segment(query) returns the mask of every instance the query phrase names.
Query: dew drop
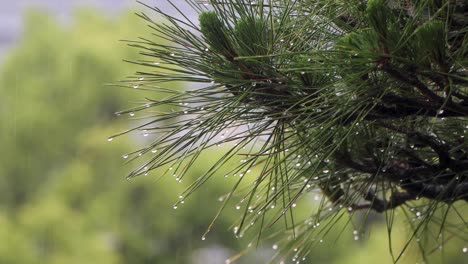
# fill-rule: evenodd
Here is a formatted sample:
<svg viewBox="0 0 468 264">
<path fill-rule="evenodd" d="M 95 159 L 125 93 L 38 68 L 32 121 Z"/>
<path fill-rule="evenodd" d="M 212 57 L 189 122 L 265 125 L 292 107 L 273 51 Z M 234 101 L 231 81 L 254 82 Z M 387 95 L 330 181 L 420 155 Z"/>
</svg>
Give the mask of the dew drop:
<svg viewBox="0 0 468 264">
<path fill-rule="evenodd" d="M 123 159 L 127 159 L 128 157 L 128 155 L 123 155 L 122 157 Z"/>
<path fill-rule="evenodd" d="M 274 244 L 272 247 L 273 250 L 277 250 L 278 249 L 278 245 Z"/>
<path fill-rule="evenodd" d="M 294 208 L 297 206 L 296 203 L 293 203 L 292 206 Z"/>
<path fill-rule="evenodd" d="M 113 139 L 113 137 L 110 137 L 106 140 L 109 142 L 111 142 Z"/>
<path fill-rule="evenodd" d="M 175 204 L 173 207 L 173 209 L 177 209 L 178 208 Z"/>
<path fill-rule="evenodd" d="M 444 112 L 443 108 L 442 110 L 441 108 L 438 112 L 438 114 L 443 114 Z"/>
<path fill-rule="evenodd" d="M 201 240 L 204 240 L 202 241 L 206 240 L 206 237 L 205 236 L 202 236 Z"/>
<path fill-rule="evenodd" d="M 323 170 L 323 173 L 329 173 L 329 170 Z"/>
<path fill-rule="evenodd" d="M 139 85 L 133 85 L 134 90 L 135 89 L 138 89 L 139 87 Z"/>
<path fill-rule="evenodd" d="M 133 117 L 135 115 L 134 112 L 130 112 L 129 115 Z"/>
<path fill-rule="evenodd" d="M 154 149 L 150 151 L 153 153 L 156 153 L 158 151 Z"/>
<path fill-rule="evenodd" d="M 468 247 L 464 247 L 462 250 L 463 253 L 467 253 L 468 251 Z"/>
<path fill-rule="evenodd" d="M 144 77 L 140 77 L 139 80 L 139 81 L 143 81 L 144 79 Z"/>
</svg>

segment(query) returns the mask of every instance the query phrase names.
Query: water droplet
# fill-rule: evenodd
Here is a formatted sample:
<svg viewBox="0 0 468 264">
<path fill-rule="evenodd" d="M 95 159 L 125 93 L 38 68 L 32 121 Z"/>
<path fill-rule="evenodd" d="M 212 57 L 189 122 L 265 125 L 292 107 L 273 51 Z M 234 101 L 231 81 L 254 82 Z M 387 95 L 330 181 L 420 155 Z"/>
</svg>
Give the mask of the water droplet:
<svg viewBox="0 0 468 264">
<path fill-rule="evenodd" d="M 438 112 L 438 114 L 443 114 L 444 112 L 443 108 L 442 110 L 441 108 Z"/>
<path fill-rule="evenodd" d="M 329 173 L 329 170 L 323 170 L 323 173 Z"/>
<path fill-rule="evenodd" d="M 299 163 L 297 163 L 296 166 L 297 167 L 301 166 L 301 164 Z"/>
<path fill-rule="evenodd" d="M 301 75 L 304 75 L 306 73 L 303 71 L 302 70 Z"/>
<path fill-rule="evenodd" d="M 359 236 L 355 235 L 357 236 L 354 236 L 354 240 L 356 241 L 359 240 Z"/>
<path fill-rule="evenodd" d="M 274 244 L 272 247 L 273 250 L 277 250 L 278 249 L 278 245 Z"/>
<path fill-rule="evenodd" d="M 419 217 L 421 216 L 421 212 L 417 211 L 419 212 L 416 212 L 416 216 Z"/>
<path fill-rule="evenodd" d="M 156 153 L 157 151 L 158 150 L 154 149 L 150 151 L 153 153 Z"/>
<path fill-rule="evenodd" d="M 123 159 L 127 159 L 128 157 L 128 155 L 123 155 L 122 157 Z"/>
<path fill-rule="evenodd" d="M 468 251 L 468 247 L 464 247 L 462 250 L 463 253 L 467 253 Z"/>
<path fill-rule="evenodd" d="M 134 90 L 135 89 L 138 89 L 139 87 L 139 85 L 133 85 Z"/>
<path fill-rule="evenodd" d="M 144 77 L 140 77 L 139 80 L 139 81 L 143 81 L 144 79 Z"/>
<path fill-rule="evenodd" d="M 113 137 L 110 137 L 106 140 L 110 142 L 113 140 Z"/>
<path fill-rule="evenodd" d="M 241 207 L 238 205 L 236 206 L 236 210 L 240 210 Z"/>
<path fill-rule="evenodd" d="M 349 207 L 347 208 L 348 212 L 352 212 L 353 210 L 353 208 L 351 207 Z"/>
<path fill-rule="evenodd" d="M 296 203 L 293 203 L 292 206 L 294 208 L 297 206 Z"/>
<path fill-rule="evenodd" d="M 183 199 L 183 196 L 181 195 L 178 196 L 179 199 Z"/>
<path fill-rule="evenodd" d="M 173 209 L 177 209 L 178 208 L 175 204 L 173 207 Z"/>
<path fill-rule="evenodd" d="M 133 117 L 135 114 L 134 112 L 130 112 L 129 115 Z"/>
<path fill-rule="evenodd" d="M 206 240 L 206 237 L 205 236 L 202 236 L 201 240 L 204 240 L 202 241 Z"/>
</svg>

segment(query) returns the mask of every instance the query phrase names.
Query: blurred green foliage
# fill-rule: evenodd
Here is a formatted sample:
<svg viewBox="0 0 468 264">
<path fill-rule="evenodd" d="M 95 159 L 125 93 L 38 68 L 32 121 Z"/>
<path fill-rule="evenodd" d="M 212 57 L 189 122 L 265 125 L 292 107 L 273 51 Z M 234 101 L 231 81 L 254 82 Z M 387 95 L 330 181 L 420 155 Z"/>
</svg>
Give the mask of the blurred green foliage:
<svg viewBox="0 0 468 264">
<path fill-rule="evenodd" d="M 225 258 L 244 250 L 230 229 L 240 213 L 231 206 L 227 209 L 205 241 L 200 239 L 220 205 L 218 198 L 232 187 L 232 179 L 221 177 L 206 185 L 203 190 L 196 192 L 176 211 L 171 207 L 186 186 L 215 160 L 214 153 L 205 154 L 204 163 L 192 170 L 182 183 L 177 183 L 171 176 L 155 182 L 156 177 L 141 177 L 130 182 L 123 180 L 129 168 L 119 156 L 136 147 L 140 139 L 119 138 L 107 143 L 108 136 L 129 126 L 127 118 L 115 118 L 113 112 L 129 107 L 131 101 L 142 100 L 144 93 L 103 85 L 123 78 L 134 70 L 134 66 L 120 61 L 124 59 L 137 59 L 135 51 L 116 40 L 141 35 L 145 27 L 132 13 L 111 21 L 92 11 L 80 11 L 69 28 L 60 26 L 48 16 L 34 12 L 28 15 L 23 39 L 0 68 L 0 145 L 2 149 L 0 165 L 0 263 L 168 263 L 208 263 L 206 258 L 216 261 L 215 250 Z M 378 223 L 372 241 L 354 241 L 351 225 L 340 236 L 341 228 L 335 227 L 331 232 L 338 240 L 325 240 L 304 263 L 391 263 L 385 227 Z M 271 246 L 265 245 L 240 259 L 239 263 L 265 263 L 273 253 Z M 459 249 L 439 263 L 461 263 L 463 255 Z M 405 244 L 405 232 L 401 232 L 393 239 L 399 247 Z M 304 203 L 299 208 L 312 209 L 313 203 Z M 413 264 L 414 256 L 405 260 Z"/>
</svg>

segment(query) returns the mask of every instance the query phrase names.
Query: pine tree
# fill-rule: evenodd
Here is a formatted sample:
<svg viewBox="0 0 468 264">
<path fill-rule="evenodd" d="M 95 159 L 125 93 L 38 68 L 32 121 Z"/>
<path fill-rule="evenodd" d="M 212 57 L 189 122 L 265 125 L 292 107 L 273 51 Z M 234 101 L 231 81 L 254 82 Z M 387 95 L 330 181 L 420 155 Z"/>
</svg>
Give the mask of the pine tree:
<svg viewBox="0 0 468 264">
<path fill-rule="evenodd" d="M 331 229 L 336 218 L 359 211 L 385 213 L 390 233 L 395 210 L 401 210 L 410 218 L 416 218 L 411 239 L 426 235 L 436 225 L 436 244 L 444 243 L 439 234 L 446 234 L 467 241 L 468 234 L 466 205 L 468 200 L 468 146 L 465 140 L 468 129 L 468 37 L 468 4 L 464 1 L 446 0 L 372 0 L 368 1 L 354 0 L 268 0 L 260 1 L 228 0 L 199 2 L 186 0 L 199 14 L 199 21 L 190 21 L 182 11 L 176 15 L 168 14 L 156 7 L 146 6 L 167 19 L 164 23 L 155 21 L 145 14 L 139 15 L 149 23 L 154 34 L 169 42 L 160 43 L 144 38 L 129 43 L 138 48 L 149 60 L 134 62 L 148 69 L 127 81 L 126 86 L 158 90 L 168 95 L 164 98 L 148 98 L 144 105 L 124 111 L 119 114 L 149 111 L 144 124 L 126 132 L 143 130 L 156 139 L 148 146 L 133 153 L 133 157 L 145 161 L 128 176 L 135 177 L 161 167 L 182 178 L 188 168 L 195 165 L 202 150 L 222 144 L 230 147 L 225 155 L 187 189 L 182 196 L 187 197 L 211 177 L 219 177 L 225 174 L 237 175 L 238 181 L 224 201 L 221 212 L 238 191 L 241 181 L 252 181 L 241 201 L 246 209 L 235 232 L 241 236 L 253 222 L 260 226 L 260 238 L 265 227 L 272 225 L 283 217 L 288 224 L 283 237 L 294 247 L 300 245 L 299 251 L 290 253 L 299 258 L 316 243 L 314 235 Z M 308 221 L 295 223 L 292 211 L 298 201 L 312 191 L 320 190 L 324 197 L 318 209 L 313 211 Z M 180 91 L 169 88 L 172 81 L 202 83 L 195 88 Z M 241 164 L 227 168 L 228 161 L 242 156 Z M 173 111 L 159 112 L 151 111 L 163 105 L 172 107 Z M 252 178 L 243 176 L 253 168 L 259 168 L 259 173 Z M 393 259 L 398 262 L 402 251 Z"/>
</svg>

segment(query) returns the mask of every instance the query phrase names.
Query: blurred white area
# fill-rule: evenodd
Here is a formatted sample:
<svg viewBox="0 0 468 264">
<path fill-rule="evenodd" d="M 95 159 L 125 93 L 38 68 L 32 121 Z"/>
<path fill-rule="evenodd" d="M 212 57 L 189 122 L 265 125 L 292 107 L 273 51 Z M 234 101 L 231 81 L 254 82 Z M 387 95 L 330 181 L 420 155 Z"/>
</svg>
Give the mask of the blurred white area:
<svg viewBox="0 0 468 264">
<path fill-rule="evenodd" d="M 127 9 L 135 9 L 144 10 L 144 7 L 135 0 L 0 0 L 0 65 L 2 64 L 4 56 L 20 37 L 23 30 L 23 16 L 26 11 L 30 9 L 37 9 L 48 13 L 62 23 L 67 23 L 70 19 L 73 13 L 76 8 L 90 7 L 98 9 L 103 15 L 110 16 L 114 16 Z M 170 14 L 175 15 L 170 5 L 166 0 L 139 0 L 150 6 L 157 6 L 163 10 L 167 10 Z M 175 5 L 183 11 L 193 15 L 192 10 L 185 5 L 185 0 L 171 0 Z M 146 12 L 151 15 L 150 11 Z"/>
</svg>

